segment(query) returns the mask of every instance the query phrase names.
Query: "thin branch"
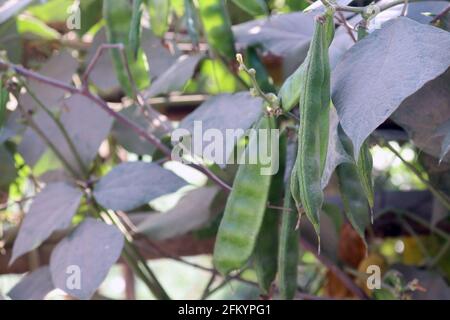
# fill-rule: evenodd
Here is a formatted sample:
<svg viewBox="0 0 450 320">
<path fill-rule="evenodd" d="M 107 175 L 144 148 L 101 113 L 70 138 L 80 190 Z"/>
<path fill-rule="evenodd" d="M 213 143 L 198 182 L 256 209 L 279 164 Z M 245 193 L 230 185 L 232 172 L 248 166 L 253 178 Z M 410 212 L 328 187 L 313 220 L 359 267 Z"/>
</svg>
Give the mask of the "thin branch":
<svg viewBox="0 0 450 320">
<path fill-rule="evenodd" d="M 316 258 L 318 260 L 324 265 L 332 272 L 333 272 L 335 276 L 339 278 L 344 285 L 356 296 L 361 299 L 368 299 L 367 295 L 364 292 L 361 288 L 357 286 L 353 280 L 344 272 L 330 260 L 323 255 L 318 255 L 316 248 L 307 241 L 301 237 L 300 242 L 302 247 L 311 252 Z"/>
<path fill-rule="evenodd" d="M 31 97 L 44 112 L 50 117 L 61 133 L 65 139 L 68 146 L 74 156 L 76 161 L 86 178 L 88 177 L 88 170 L 83 162 L 79 153 L 74 144 L 67 131 L 60 121 L 39 99 L 36 95 L 31 89 L 24 81 L 20 81 L 20 84 L 25 87 L 28 93 Z"/>
<path fill-rule="evenodd" d="M 423 177 L 423 176 L 414 166 L 404 159 L 402 155 L 394 148 L 387 142 L 385 143 L 384 141 L 380 141 L 381 145 L 386 147 L 387 148 L 402 161 L 405 166 L 412 172 L 416 175 L 419 180 L 425 184 L 430 191 L 449 211 L 450 209 L 450 201 L 446 195 L 432 185 L 432 183 Z"/>
<path fill-rule="evenodd" d="M 353 29 L 351 25 L 350 25 L 341 11 L 338 11 L 337 13 L 338 17 L 336 17 L 338 21 L 341 25 L 343 25 L 346 30 L 347 33 L 356 44 L 357 40 L 353 32 Z"/>
<path fill-rule="evenodd" d="M 450 5 L 448 5 L 443 11 L 436 15 L 430 23 L 433 24 L 434 24 L 440 20 L 447 14 L 450 12 Z"/>
</svg>

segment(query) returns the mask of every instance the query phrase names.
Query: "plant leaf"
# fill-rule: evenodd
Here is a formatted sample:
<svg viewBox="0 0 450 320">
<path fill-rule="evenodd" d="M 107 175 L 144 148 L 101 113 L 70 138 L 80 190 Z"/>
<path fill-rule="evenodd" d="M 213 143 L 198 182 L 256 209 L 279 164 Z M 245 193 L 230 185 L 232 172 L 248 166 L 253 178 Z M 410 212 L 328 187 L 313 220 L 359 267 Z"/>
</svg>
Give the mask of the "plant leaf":
<svg viewBox="0 0 450 320">
<path fill-rule="evenodd" d="M 48 293 L 54 289 L 49 266 L 45 266 L 30 272 L 27 274 L 8 292 L 8 296 L 13 300 L 43 300 Z"/>
<path fill-rule="evenodd" d="M 450 92 L 448 89 L 450 82 L 450 69 L 445 73 L 433 81 L 428 83 L 422 88 L 404 101 L 395 113 L 390 118 L 408 132 L 409 136 L 417 147 L 429 154 L 435 157 L 448 162 L 450 157 L 445 157 L 447 144 L 445 143 L 446 127 L 446 122 L 450 120 Z"/>
<path fill-rule="evenodd" d="M 149 202 L 154 199 L 167 194 L 175 192 L 186 184 L 186 182 L 171 172 L 153 163 L 137 162 L 130 162 L 120 164 L 113 169 L 97 183 L 94 189 L 94 196 L 100 205 L 108 209 L 126 211 L 132 210 Z"/>
<path fill-rule="evenodd" d="M 8 292 L 8 296 L 13 300 L 43 300 L 47 294 L 55 288 L 52 281 L 52 276 L 50 272 L 50 268 L 46 266 L 33 271 L 28 273 Z"/>
<path fill-rule="evenodd" d="M 87 167 L 94 158 L 102 141 L 106 138 L 111 129 L 113 122 L 113 118 L 89 99 L 81 95 L 73 95 L 62 102 L 59 118 L 69 137 L 73 142 L 83 164 Z M 34 121 L 46 134 L 49 139 L 60 151 L 77 172 L 82 173 L 82 169 L 66 141 L 65 137 L 49 115 L 40 109 L 34 116 Z M 22 141 L 19 147 L 19 151 L 30 166 L 34 166 L 38 161 L 46 150 L 47 146 L 30 127 L 25 133 Z"/>
<path fill-rule="evenodd" d="M 102 283 L 111 267 L 118 259 L 121 253 L 124 243 L 124 238 L 120 231 L 114 226 L 109 225 L 91 218 L 87 218 L 78 226 L 74 232 L 60 242 L 53 250 L 50 260 L 50 269 L 53 282 L 56 287 L 79 299 L 90 299 L 96 290 Z M 76 281 L 71 282 L 71 277 L 76 277 L 80 275 L 80 286 L 76 287 Z"/>
<path fill-rule="evenodd" d="M 0 24 L 4 23 L 7 20 L 18 13 L 22 10 L 32 2 L 32 0 L 7 0 L 2 2 L 0 5 Z"/>
<path fill-rule="evenodd" d="M 112 134 L 119 144 L 128 151 L 140 155 L 152 155 L 156 148 L 146 140 L 139 136 L 125 125 L 120 122 L 115 122 L 112 130 Z M 150 121 L 142 115 L 141 108 L 134 105 L 121 109 L 119 113 L 145 130 L 149 133 L 151 133 L 161 140 L 169 132 L 162 123 L 170 125 L 168 120 L 163 114 L 158 114 L 156 110 L 153 111 L 157 117 L 157 121 Z"/>
<path fill-rule="evenodd" d="M 72 219 L 78 208 L 83 193 L 78 188 L 63 182 L 62 182 L 47 185 L 35 198 L 32 203 L 29 211 L 26 215 L 19 229 L 18 235 L 14 243 L 10 264 L 12 264 L 17 258 L 30 251 L 36 248 L 55 231 L 65 229 L 70 226 Z"/>
<path fill-rule="evenodd" d="M 240 92 L 235 94 L 220 94 L 209 99 L 182 121 L 179 127 L 188 131 L 191 135 L 191 140 L 197 143 L 203 140 L 203 132 L 210 129 L 222 133 L 222 137 L 226 137 L 226 130 L 241 130 L 242 132 L 236 135 L 235 141 L 238 141 L 243 135 L 245 130 L 251 127 L 256 120 L 261 116 L 262 112 L 263 103 L 262 99 L 253 97 L 247 92 Z M 224 156 L 223 162 L 217 164 L 223 167 L 234 150 L 234 145 L 225 144 L 225 141 L 219 142 L 215 141 L 216 145 L 222 144 Z M 203 143 L 202 148 L 197 148 L 200 150 L 192 149 L 191 146 L 185 146 L 194 151 L 198 156 L 202 156 L 205 149 L 209 143 Z M 202 132 L 194 130 L 201 126 Z"/>
<path fill-rule="evenodd" d="M 343 146 L 339 137 L 338 130 L 339 121 L 337 113 L 333 105 L 330 109 L 330 121 L 329 125 L 330 127 L 329 136 L 327 157 L 324 169 L 322 176 L 321 185 L 323 189 L 327 186 L 331 177 L 337 166 L 343 163 L 353 163 L 353 159 L 351 157 L 345 150 Z"/>
<path fill-rule="evenodd" d="M 144 97 L 147 98 L 155 97 L 155 96 L 163 94 L 168 94 L 173 91 L 181 91 L 188 80 L 192 77 L 197 66 L 200 61 L 204 58 L 204 54 L 196 54 L 192 55 L 184 55 L 179 57 L 174 64 L 161 75 L 156 79 L 148 90 L 144 93 Z"/>
<path fill-rule="evenodd" d="M 375 31 L 353 46 L 334 70 L 332 78 L 332 98 L 338 112 L 342 127 L 354 144 L 355 159 L 357 158 L 362 144 L 371 133 L 393 113 L 406 98 L 416 92 L 428 82 L 443 74 L 450 64 L 450 34 L 437 28 L 421 24 L 404 17 L 401 17 L 386 23 L 382 29 Z"/>
<path fill-rule="evenodd" d="M 206 224 L 219 213 L 221 208 L 212 208 L 211 206 L 215 197 L 220 190 L 216 187 L 203 187 L 189 192 L 183 197 L 175 207 L 167 212 L 151 214 L 143 222 L 138 225 L 138 231 L 146 234 L 151 238 L 155 240 L 163 240 L 173 238 L 180 235 L 183 235 L 189 232 L 200 228 Z"/>
<path fill-rule="evenodd" d="M 0 144 L 0 188 L 7 187 L 16 179 L 17 175 L 14 158 L 10 151 L 2 144 Z"/>
<path fill-rule="evenodd" d="M 275 15 L 269 18 L 255 20 L 237 25 L 233 27 L 233 32 L 239 47 L 247 47 L 260 44 L 266 50 L 275 55 L 284 57 L 293 52 L 307 51 L 314 29 L 314 24 L 313 17 L 300 12 L 295 13 Z"/>
</svg>

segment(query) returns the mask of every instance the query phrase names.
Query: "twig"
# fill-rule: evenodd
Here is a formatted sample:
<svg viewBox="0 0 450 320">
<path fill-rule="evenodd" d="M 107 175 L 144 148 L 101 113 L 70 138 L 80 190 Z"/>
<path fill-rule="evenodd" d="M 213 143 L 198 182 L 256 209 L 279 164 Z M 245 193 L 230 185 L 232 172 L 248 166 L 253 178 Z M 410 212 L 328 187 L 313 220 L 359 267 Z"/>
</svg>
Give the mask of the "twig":
<svg viewBox="0 0 450 320">
<path fill-rule="evenodd" d="M 81 95 L 95 103 L 107 113 L 128 128 L 160 150 L 165 155 L 169 158 L 171 158 L 171 150 L 154 135 L 136 124 L 123 115 L 111 109 L 105 101 L 93 94 L 86 88 L 82 88 L 80 89 L 51 78 L 42 75 L 18 65 L 10 64 L 0 60 L 0 69 L 8 69 L 10 68 L 18 74 L 65 91 L 69 93 Z M 207 168 L 192 164 L 190 166 L 202 172 L 211 180 L 227 191 L 231 191 L 231 187 L 229 186 Z M 72 172 L 75 173 L 75 172 L 72 168 Z"/>
<path fill-rule="evenodd" d="M 341 11 L 338 11 L 337 14 L 338 15 L 337 20 L 343 25 L 346 30 L 346 31 L 353 41 L 354 42 L 355 42 L 356 44 L 357 40 L 353 32 L 353 29 L 348 22 Z"/>
<path fill-rule="evenodd" d="M 442 19 L 446 14 L 450 12 L 450 5 L 448 5 L 447 8 L 446 8 L 441 12 L 434 17 L 430 23 L 433 24 L 434 24 L 438 21 Z"/>
<path fill-rule="evenodd" d="M 445 194 L 442 193 L 431 184 L 432 183 L 423 177 L 423 176 L 414 166 L 404 159 L 402 155 L 394 148 L 387 142 L 386 143 L 383 141 L 379 139 L 379 141 L 381 145 L 386 147 L 387 148 L 403 162 L 405 166 L 413 172 L 421 182 L 423 182 L 434 196 L 449 210 L 450 210 L 450 201 Z"/>
<path fill-rule="evenodd" d="M 316 248 L 307 241 L 301 237 L 300 241 L 301 245 L 308 251 L 309 251 L 324 265 L 332 272 L 333 272 L 335 276 L 339 278 L 344 285 L 356 296 L 361 299 L 368 299 L 367 295 L 365 294 L 363 290 L 356 285 L 352 279 L 337 266 L 330 260 L 323 255 L 317 254 Z"/>
</svg>

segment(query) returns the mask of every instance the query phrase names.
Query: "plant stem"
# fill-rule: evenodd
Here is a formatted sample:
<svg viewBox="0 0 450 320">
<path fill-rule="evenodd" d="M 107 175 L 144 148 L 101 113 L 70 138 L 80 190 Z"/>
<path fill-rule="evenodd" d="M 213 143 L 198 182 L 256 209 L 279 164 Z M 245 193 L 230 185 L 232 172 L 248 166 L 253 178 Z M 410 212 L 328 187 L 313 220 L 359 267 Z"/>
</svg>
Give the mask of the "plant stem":
<svg viewBox="0 0 450 320">
<path fill-rule="evenodd" d="M 28 123 L 28 124 L 35 132 L 48 146 L 56 156 L 58 158 L 74 179 L 78 179 L 78 175 L 76 171 L 73 169 L 69 163 L 58 149 L 53 143 L 38 126 L 34 121 L 31 115 L 25 110 L 23 108 L 19 103 L 18 105 L 19 109 L 25 118 Z"/>
<path fill-rule="evenodd" d="M 300 242 L 302 247 L 311 252 L 316 258 L 318 260 L 332 272 L 333 272 L 335 276 L 339 278 L 344 285 L 356 296 L 361 299 L 368 299 L 367 295 L 366 295 L 362 289 L 357 286 L 351 278 L 338 267 L 330 260 L 323 255 L 318 255 L 316 248 L 307 241 L 301 237 Z"/>
<path fill-rule="evenodd" d="M 431 182 L 424 178 L 423 176 L 414 166 L 404 159 L 402 155 L 394 148 L 387 142 L 381 141 L 381 145 L 386 147 L 403 162 L 405 166 L 413 172 L 421 182 L 423 182 L 427 187 L 440 202 L 449 210 L 450 210 L 450 201 L 445 194 L 444 194 L 434 187 L 431 183 Z"/>
<path fill-rule="evenodd" d="M 69 148 L 74 156 L 76 161 L 83 173 L 85 178 L 88 178 L 88 171 L 82 160 L 80 155 L 72 141 L 67 131 L 64 127 L 59 119 L 39 100 L 35 94 L 27 84 L 23 81 L 21 81 L 21 85 L 26 89 L 28 93 L 31 97 L 37 104 L 52 120 L 58 128 L 62 134 L 67 143 Z"/>
</svg>

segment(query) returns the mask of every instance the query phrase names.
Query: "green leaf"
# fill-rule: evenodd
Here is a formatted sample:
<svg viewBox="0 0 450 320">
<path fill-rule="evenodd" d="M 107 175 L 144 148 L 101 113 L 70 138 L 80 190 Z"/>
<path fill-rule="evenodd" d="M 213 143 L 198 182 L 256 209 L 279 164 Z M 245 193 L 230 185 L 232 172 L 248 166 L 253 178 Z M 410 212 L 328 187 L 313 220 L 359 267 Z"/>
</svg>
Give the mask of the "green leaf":
<svg viewBox="0 0 450 320">
<path fill-rule="evenodd" d="M 167 194 L 176 192 L 187 183 L 172 172 L 161 167 L 153 163 L 135 162 L 127 162 L 117 166 L 97 183 L 94 189 L 94 196 L 100 205 L 108 209 L 126 211 L 134 209 L 146 204 L 154 199 Z"/>
<path fill-rule="evenodd" d="M 231 28 L 231 23 L 225 6 L 223 0 L 199 0 L 198 3 L 199 4 L 200 16 L 205 34 L 211 49 L 216 53 L 225 58 L 233 62 L 235 58 L 235 52 L 234 37 Z"/>
<path fill-rule="evenodd" d="M 254 16 L 268 15 L 268 8 L 267 4 L 265 0 L 232 0 L 234 4 L 235 4 L 243 10 L 250 14 Z"/>
<path fill-rule="evenodd" d="M 150 21 L 151 29 L 156 36 L 161 37 L 166 33 L 169 27 L 169 17 L 171 6 L 170 0 L 148 0 L 149 13 L 150 17 Z"/>
</svg>

